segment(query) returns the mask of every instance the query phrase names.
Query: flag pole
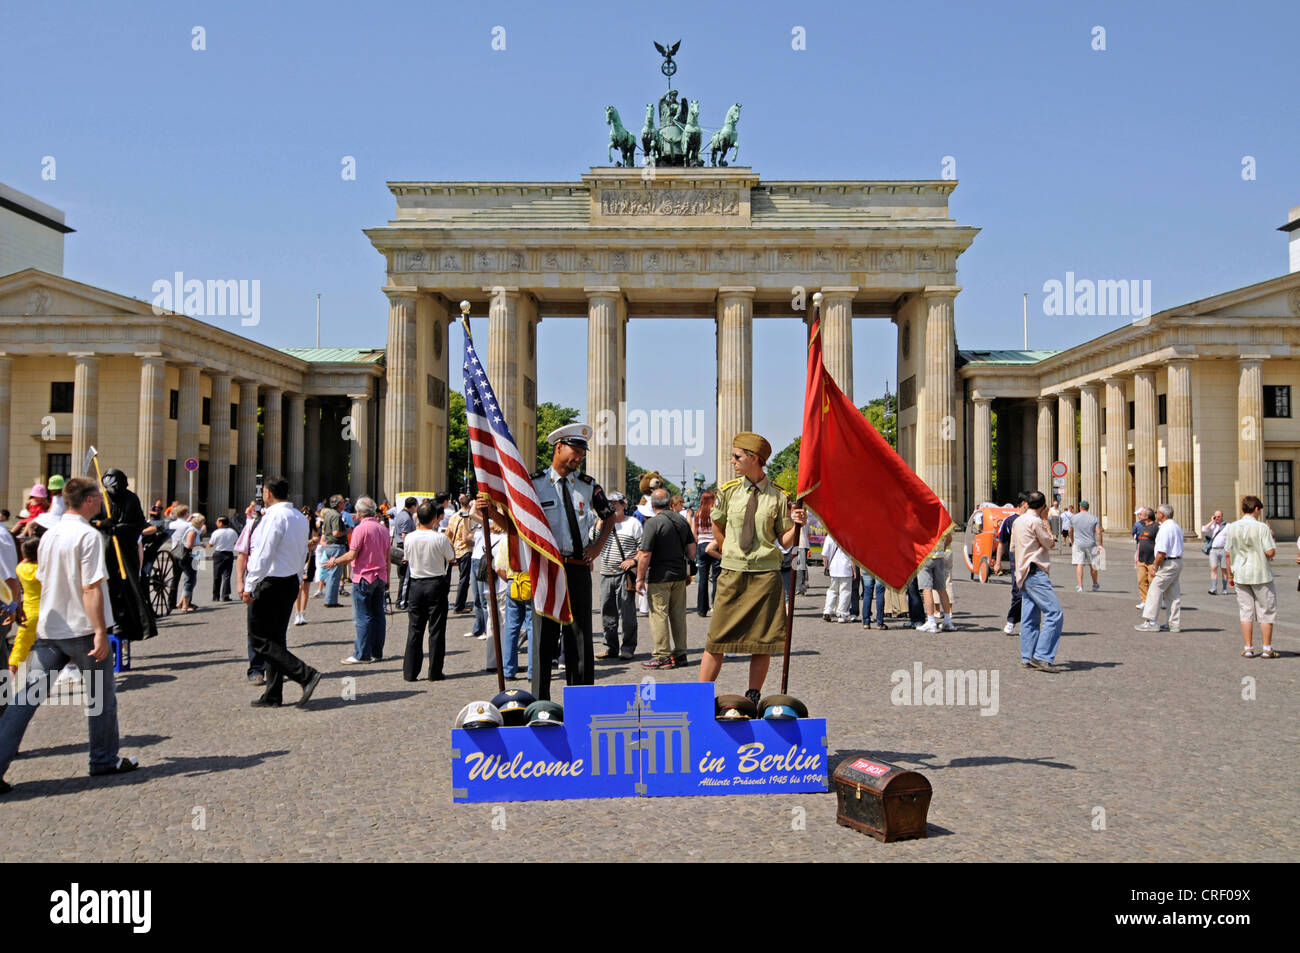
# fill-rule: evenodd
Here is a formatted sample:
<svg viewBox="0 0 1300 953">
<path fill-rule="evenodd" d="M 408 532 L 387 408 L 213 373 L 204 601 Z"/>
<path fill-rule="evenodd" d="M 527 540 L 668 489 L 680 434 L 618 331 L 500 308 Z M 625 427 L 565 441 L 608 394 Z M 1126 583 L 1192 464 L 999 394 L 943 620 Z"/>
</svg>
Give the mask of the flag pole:
<svg viewBox="0 0 1300 953">
<path fill-rule="evenodd" d="M 505 692 L 504 665 L 498 615 L 498 606 L 496 592 L 497 573 L 493 558 L 491 524 L 492 520 L 491 499 L 486 491 L 480 490 L 476 496 L 482 503 L 485 552 L 484 556 L 490 568 L 487 584 L 490 617 L 489 622 L 496 660 L 496 670 L 499 692 Z M 463 326 L 467 337 L 472 341 L 468 317 L 471 307 L 469 300 L 461 300 L 460 305 Z"/>
<path fill-rule="evenodd" d="M 790 657 L 795 601 L 794 602 L 793 564 L 792 560 L 790 581 L 786 595 L 786 620 L 781 687 L 781 694 L 787 694 Z M 814 326 L 818 324 L 820 319 L 820 305 L 823 299 L 821 291 L 813 294 L 813 322 Z M 796 548 L 802 537 L 802 527 L 796 539 Z M 797 495 L 793 502 L 797 509 L 800 504 Z M 809 344 L 810 349 L 812 342 L 810 337 Z M 796 485 L 796 494 L 798 490 Z"/>
</svg>

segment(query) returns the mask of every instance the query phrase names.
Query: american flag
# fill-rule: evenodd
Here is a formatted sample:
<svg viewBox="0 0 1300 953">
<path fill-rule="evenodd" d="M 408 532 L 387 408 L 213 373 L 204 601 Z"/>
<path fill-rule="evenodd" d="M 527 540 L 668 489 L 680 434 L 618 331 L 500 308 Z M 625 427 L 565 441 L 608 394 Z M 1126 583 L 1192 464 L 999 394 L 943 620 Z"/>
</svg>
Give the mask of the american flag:
<svg viewBox="0 0 1300 953">
<path fill-rule="evenodd" d="M 487 493 L 495 505 L 507 513 L 513 525 L 510 529 L 512 566 L 528 570 L 532 585 L 534 612 L 564 624 L 572 622 L 562 557 L 534 489 L 529 469 L 522 458 L 474 348 L 469 329 L 465 323 L 464 387 L 470 452 L 479 489 Z M 528 545 L 518 546 L 517 539 L 521 539 Z"/>
</svg>

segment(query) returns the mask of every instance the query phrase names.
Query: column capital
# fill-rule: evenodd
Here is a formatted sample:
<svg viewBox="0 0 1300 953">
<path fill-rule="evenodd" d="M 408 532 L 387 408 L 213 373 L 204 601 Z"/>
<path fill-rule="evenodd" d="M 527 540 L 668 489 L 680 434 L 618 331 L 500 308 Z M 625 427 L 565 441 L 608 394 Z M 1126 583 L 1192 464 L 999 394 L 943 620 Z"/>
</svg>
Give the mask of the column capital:
<svg viewBox="0 0 1300 953">
<path fill-rule="evenodd" d="M 924 299 L 939 298 L 955 298 L 958 293 L 962 290 L 962 286 L 952 285 L 934 285 L 932 286 L 925 286 L 921 291 L 921 295 Z"/>
<path fill-rule="evenodd" d="M 164 362 L 166 361 L 161 351 L 141 351 L 139 352 L 133 352 L 133 356 L 141 359 L 142 361 L 149 360 Z"/>
<path fill-rule="evenodd" d="M 1238 365 L 1242 366 L 1250 364 L 1262 364 L 1263 361 L 1269 359 L 1272 355 L 1265 353 L 1242 353 L 1238 359 Z"/>
<path fill-rule="evenodd" d="M 1142 367 L 1134 370 L 1134 377 L 1135 379 L 1146 376 L 1153 380 L 1157 373 L 1157 368 Z"/>
<path fill-rule="evenodd" d="M 827 286 L 817 289 L 824 295 L 854 295 L 860 290 L 858 286 Z"/>
<path fill-rule="evenodd" d="M 229 381 L 233 381 L 234 377 L 231 373 L 222 370 L 204 369 L 210 380 L 216 380 L 223 379 Z"/>
<path fill-rule="evenodd" d="M 1110 375 L 1102 379 L 1101 384 L 1107 386 L 1125 386 L 1128 380 L 1127 376 L 1115 375 Z"/>
<path fill-rule="evenodd" d="M 1055 406 L 1057 399 L 1055 394 L 1049 395 L 1041 395 L 1036 398 L 1036 401 L 1039 407 L 1051 407 Z"/>
<path fill-rule="evenodd" d="M 66 354 L 80 361 L 98 361 L 98 355 L 93 351 L 71 351 Z"/>
<path fill-rule="evenodd" d="M 997 398 L 990 396 L 984 396 L 975 396 L 971 397 L 972 403 L 979 405 L 984 404 L 991 405 L 992 401 Z"/>
<path fill-rule="evenodd" d="M 737 297 L 744 296 L 752 297 L 756 291 L 756 286 L 720 286 L 717 290 L 718 296 L 722 297 L 733 296 Z"/>
<path fill-rule="evenodd" d="M 589 297 L 623 297 L 621 286 L 584 286 L 583 291 Z"/>
<path fill-rule="evenodd" d="M 350 393 L 346 395 L 351 401 L 366 401 L 371 399 L 371 395 L 367 394 L 354 394 Z"/>
<path fill-rule="evenodd" d="M 1097 381 L 1090 381 L 1079 385 L 1079 389 L 1080 393 L 1091 392 L 1095 394 L 1102 385 L 1103 382 Z"/>
</svg>

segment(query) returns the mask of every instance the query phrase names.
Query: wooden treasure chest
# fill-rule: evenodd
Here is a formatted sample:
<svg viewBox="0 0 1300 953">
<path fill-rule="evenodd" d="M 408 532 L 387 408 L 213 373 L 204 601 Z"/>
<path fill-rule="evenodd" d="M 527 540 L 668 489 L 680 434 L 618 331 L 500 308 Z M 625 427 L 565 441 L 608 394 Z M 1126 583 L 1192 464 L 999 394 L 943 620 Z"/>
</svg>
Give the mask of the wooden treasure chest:
<svg viewBox="0 0 1300 953">
<path fill-rule="evenodd" d="M 842 760 L 833 773 L 833 781 L 837 796 L 837 823 L 870 835 L 883 842 L 927 837 L 927 817 L 932 791 L 930 782 L 921 774 L 898 766 L 862 757 L 851 757 Z"/>
</svg>

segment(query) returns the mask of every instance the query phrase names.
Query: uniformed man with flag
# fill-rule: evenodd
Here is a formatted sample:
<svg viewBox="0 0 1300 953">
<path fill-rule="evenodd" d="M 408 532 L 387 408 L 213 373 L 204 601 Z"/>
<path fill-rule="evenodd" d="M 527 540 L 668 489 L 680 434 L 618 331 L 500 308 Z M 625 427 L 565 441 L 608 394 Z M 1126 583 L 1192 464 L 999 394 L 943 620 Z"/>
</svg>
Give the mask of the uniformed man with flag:
<svg viewBox="0 0 1300 953">
<path fill-rule="evenodd" d="M 557 428 L 546 439 L 553 448 L 552 465 L 532 474 L 533 486 L 563 560 L 573 624 L 564 626 L 550 618 L 534 615 L 535 637 L 528 650 L 537 654 L 533 663 L 532 694 L 538 699 L 550 699 L 551 662 L 562 636 L 566 679 L 568 685 L 589 685 L 594 683 L 591 564 L 603 548 L 612 526 L 613 509 L 602 488 L 591 476 L 580 472 L 593 431 L 588 424 L 576 423 Z"/>
</svg>

